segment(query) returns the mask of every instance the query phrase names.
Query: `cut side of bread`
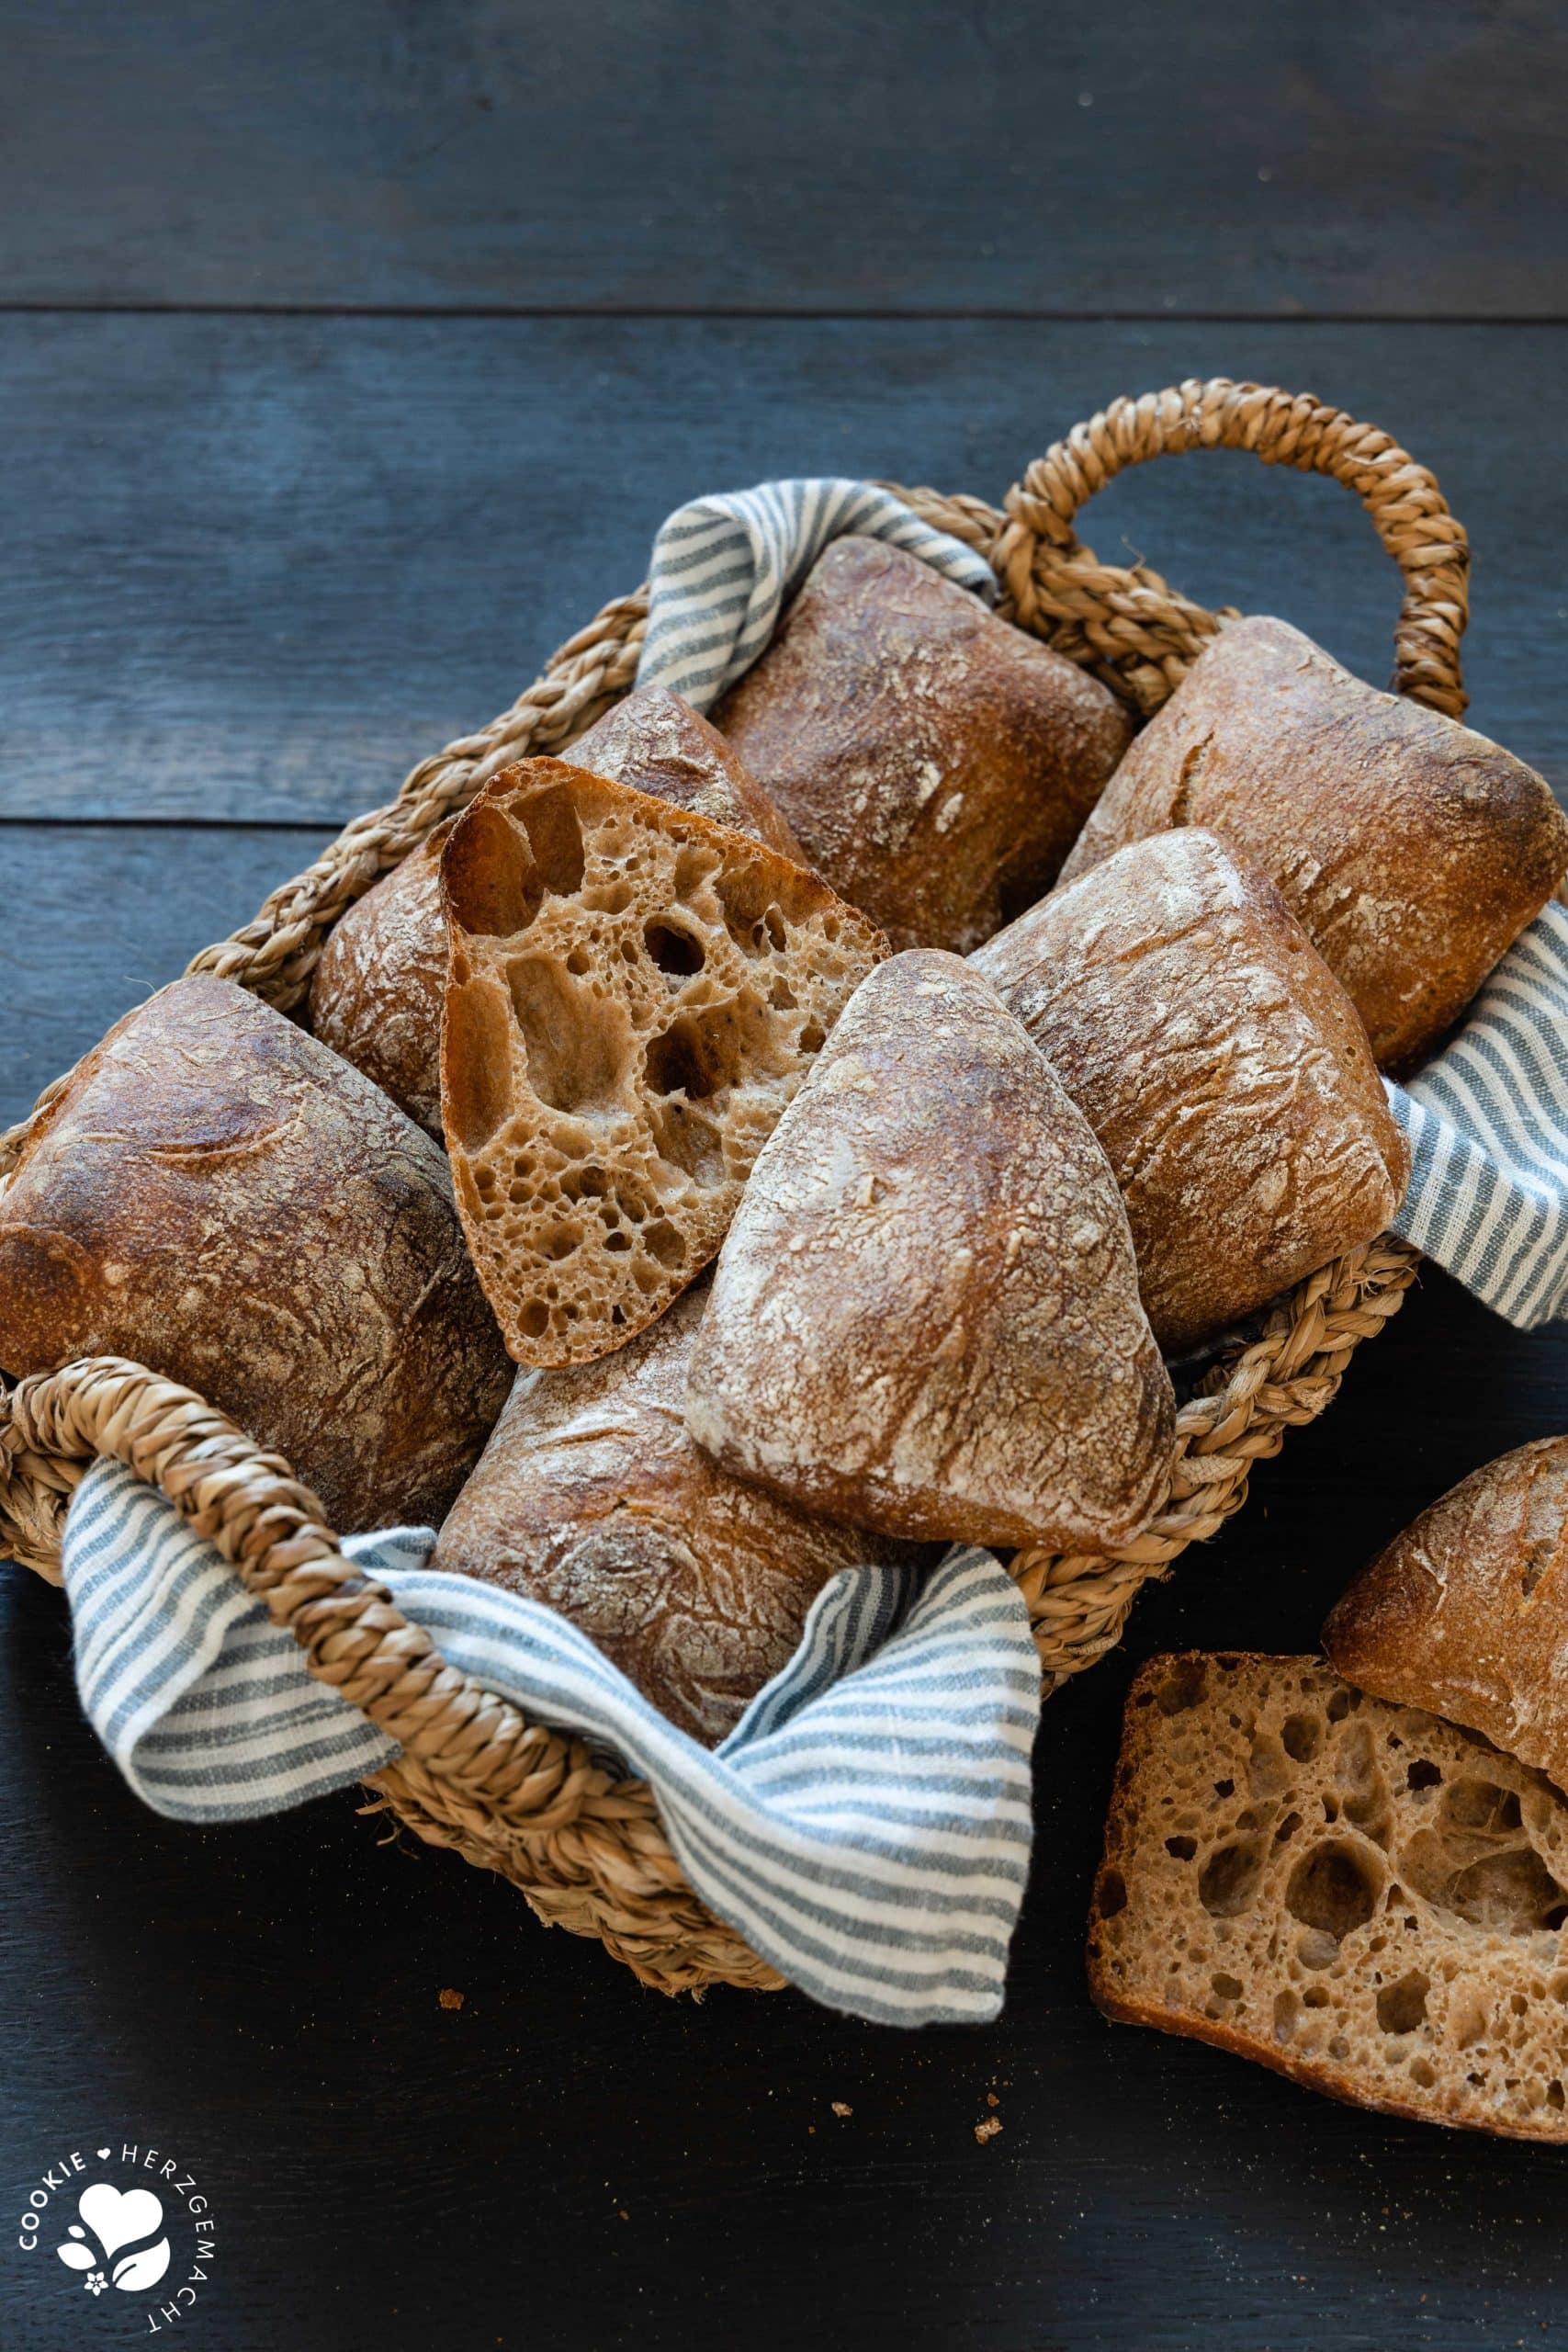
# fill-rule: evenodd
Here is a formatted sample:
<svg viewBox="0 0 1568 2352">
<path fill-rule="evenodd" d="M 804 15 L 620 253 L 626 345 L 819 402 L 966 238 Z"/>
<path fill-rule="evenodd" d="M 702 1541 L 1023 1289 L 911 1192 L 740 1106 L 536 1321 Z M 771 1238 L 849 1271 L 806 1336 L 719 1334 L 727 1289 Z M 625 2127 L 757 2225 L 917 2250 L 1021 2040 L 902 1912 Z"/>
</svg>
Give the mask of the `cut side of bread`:
<svg viewBox="0 0 1568 2352">
<path fill-rule="evenodd" d="M 442 857 L 452 954 L 443 1040 L 443 1110 L 458 1205 L 479 1275 L 515 1361 L 540 1367 L 588 1361 L 615 1350 L 662 1313 L 718 1250 L 756 1157 L 859 982 L 887 950 L 879 932 L 816 876 L 745 836 L 555 760 L 532 760 L 501 772 L 464 814 Z"/>
<path fill-rule="evenodd" d="M 1433 1714 L 1366 1697 L 1315 1657 L 1185 1654 L 1154 1658 L 1134 1679 L 1088 1939 L 1089 1989 L 1107 2016 L 1210 2041 L 1352 2103 L 1430 2121 L 1537 2140 L 1568 2141 L 1568 1804 L 1542 1776 Z"/>
</svg>

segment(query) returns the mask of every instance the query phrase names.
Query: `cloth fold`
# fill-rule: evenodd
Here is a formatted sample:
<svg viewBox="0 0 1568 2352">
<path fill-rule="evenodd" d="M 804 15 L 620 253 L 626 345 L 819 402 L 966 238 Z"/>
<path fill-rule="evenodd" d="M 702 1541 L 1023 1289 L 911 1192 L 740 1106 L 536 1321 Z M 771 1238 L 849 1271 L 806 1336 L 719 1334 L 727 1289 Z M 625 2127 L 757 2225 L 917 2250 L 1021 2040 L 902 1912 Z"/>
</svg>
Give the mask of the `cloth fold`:
<svg viewBox="0 0 1568 2352">
<path fill-rule="evenodd" d="M 669 1724 L 586 1636 L 552 1611 L 468 1577 L 427 1568 L 433 1531 L 403 1529 L 345 1539 L 344 1554 L 383 1583 L 450 1661 L 536 1720 L 574 1730 L 649 1782 L 673 1850 L 697 1894 L 783 1974 L 818 2001 L 880 2023 L 982 2022 L 1000 2009 L 1007 1951 L 1026 1880 L 1032 1835 L 1030 1755 L 1040 1706 L 1039 1666 L 1021 1595 L 992 1554 L 955 1549 L 923 1580 L 873 1566 L 840 1573 L 818 1596 L 794 1659 L 754 1700 L 723 1746 L 711 1752 Z M 78 1688 L 88 1718 L 133 1790 L 159 1812 L 186 1822 L 235 1822 L 280 1811 L 351 1784 L 395 1758 L 398 1747 L 338 1694 L 311 1679 L 297 1645 L 164 1498 L 117 1462 L 101 1461 L 85 1475 L 69 1509 L 62 1557 Z"/>
</svg>

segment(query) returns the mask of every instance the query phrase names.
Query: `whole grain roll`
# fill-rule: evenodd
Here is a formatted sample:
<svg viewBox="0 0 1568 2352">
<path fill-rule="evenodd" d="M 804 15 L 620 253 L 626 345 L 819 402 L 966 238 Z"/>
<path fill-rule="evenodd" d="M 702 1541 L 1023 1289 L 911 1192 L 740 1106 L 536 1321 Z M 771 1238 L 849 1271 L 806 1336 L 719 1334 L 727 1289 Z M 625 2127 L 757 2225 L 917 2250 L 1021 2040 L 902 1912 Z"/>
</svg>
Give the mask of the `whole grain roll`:
<svg viewBox="0 0 1568 2352">
<path fill-rule="evenodd" d="M 1568 825 L 1542 778 L 1497 744 L 1417 703 L 1371 689 L 1301 633 L 1275 617 L 1251 617 L 1226 624 L 1134 742 L 1088 821 L 1060 876 L 1070 884 L 1119 848 L 1171 826 L 1204 826 L 1221 832 L 1264 869 L 1348 993 L 1366 1026 L 1381 1068 L 1407 1069 L 1449 1029 L 1500 956 L 1543 906 L 1568 867 Z"/>
<path fill-rule="evenodd" d="M 759 1159 L 726 1241 L 687 1377 L 686 1425 L 719 1463 L 800 1506 L 904 1537 L 1094 1552 L 1135 1537 L 1166 1496 L 1173 1460 L 1173 1392 L 1140 1302 L 1128 1222 L 1103 1152 L 1030 1038 L 974 967 L 942 951 L 897 956 L 863 981 Z"/>
<path fill-rule="evenodd" d="M 1371 1239 L 1389 1224 L 1408 1182 L 1409 1151 L 1391 1115 L 1356 1010 L 1267 878 L 1212 832 L 1190 828 L 1136 842 L 1030 911 L 971 959 L 1001 992 L 1083 1114 L 1109 1158 L 1127 1206 L 1148 1319 L 1168 1353 L 1194 1344 L 1263 1305 L 1334 1257 Z"/>
<path fill-rule="evenodd" d="M 1476 1731 L 1568 1790 L 1568 1436 L 1529 1442 L 1481 1467 L 1424 1511 L 1356 1579 L 1331 1612 L 1324 1630 L 1324 1647 L 1341 1675 L 1380 1698 L 1425 1708 Z"/>
<path fill-rule="evenodd" d="M 383 1088 L 415 1122 L 441 1142 L 440 1032 L 446 978 L 447 939 L 440 896 L 439 862 L 456 817 L 447 820 L 342 916 L 326 941 L 311 980 L 309 1023 L 316 1035 Z M 789 828 L 719 733 L 682 698 L 658 686 L 629 693 L 580 738 L 570 752 L 574 763 L 758 839 L 798 864 L 807 860 Z"/>
<path fill-rule="evenodd" d="M 221 978 L 196 975 L 167 987 L 116 1026 L 34 1125 L 0 1201 L 0 1363 L 13 1376 L 49 1371 L 84 1355 L 122 1354 L 195 1389 L 288 1463 L 342 1531 L 441 1518 L 504 1403 L 512 1369 L 465 1249 L 445 1158 L 373 1083 L 259 1000 Z"/>
<path fill-rule="evenodd" d="M 795 831 L 809 860 L 842 896 L 874 918 L 897 948 L 926 945 L 969 951 L 1046 889 L 1131 738 L 1131 720 L 1109 690 L 1055 652 L 993 615 L 976 598 L 897 547 L 847 537 L 832 542 L 815 567 L 767 651 L 716 706 L 715 720 Z"/>
<path fill-rule="evenodd" d="M 711 1746 L 731 1730 L 750 1700 L 793 1656 L 816 1593 L 839 1570 L 862 1564 L 908 1565 L 922 1555 L 910 1549 L 795 1511 L 719 1468 L 689 1438 L 681 1417 L 687 1359 L 705 1299 L 696 1290 L 613 1358 L 564 1371 L 521 1374 L 490 1444 L 444 1525 L 431 1565 L 473 1576 L 553 1608 L 581 1628 L 676 1726 Z"/>
</svg>

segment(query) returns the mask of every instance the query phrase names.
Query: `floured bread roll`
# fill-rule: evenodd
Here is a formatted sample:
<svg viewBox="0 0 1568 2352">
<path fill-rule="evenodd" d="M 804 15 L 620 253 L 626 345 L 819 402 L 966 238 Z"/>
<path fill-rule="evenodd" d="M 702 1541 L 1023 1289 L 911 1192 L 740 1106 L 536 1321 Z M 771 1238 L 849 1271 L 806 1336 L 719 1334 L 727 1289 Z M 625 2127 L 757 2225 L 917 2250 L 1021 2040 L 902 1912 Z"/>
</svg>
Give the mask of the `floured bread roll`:
<svg viewBox="0 0 1568 2352">
<path fill-rule="evenodd" d="M 193 975 L 168 986 L 114 1028 L 31 1128 L 13 1179 L 0 1194 L 0 1363 L 14 1375 L 51 1370 L 81 1355 L 120 1354 L 197 1390 L 265 1446 L 280 1452 L 341 1531 L 439 1520 L 483 1444 L 506 1396 L 512 1369 L 463 1244 L 444 1157 L 374 1084 L 257 998 L 218 978 Z"/>
<path fill-rule="evenodd" d="M 464 815 L 444 852 L 441 873 L 453 940 L 443 1051 L 444 1117 L 460 1209 L 479 1271 L 515 1359 L 537 1366 L 588 1361 L 619 1346 L 663 1311 L 717 1250 L 754 1159 L 857 984 L 886 950 L 878 932 L 817 877 L 753 841 L 559 762 L 536 759 L 501 772 Z"/>
<path fill-rule="evenodd" d="M 1519 932 L 1540 910 L 1568 866 L 1568 824 L 1543 779 L 1496 743 L 1407 698 L 1382 693 L 1355 678 L 1303 634 L 1275 618 L 1258 616 L 1227 623 L 1132 746 L 1077 842 L 1061 878 L 1070 882 L 1124 844 L 1176 825 L 1216 830 L 1268 874 L 1360 1012 L 1381 1067 L 1404 1068 L 1441 1037 Z"/>
<path fill-rule="evenodd" d="M 446 973 L 447 939 L 440 896 L 439 860 L 456 817 L 447 820 L 342 916 L 325 943 L 311 982 L 309 1019 L 316 1035 L 371 1078 L 438 1141 L 442 1140 L 439 1046 Z M 655 687 L 634 690 L 580 738 L 571 753 L 575 763 L 754 836 L 797 862 L 806 862 L 791 831 L 718 732 L 677 695 Z"/>
<path fill-rule="evenodd" d="M 1046 889 L 1130 740 L 1133 721 L 1105 686 L 909 554 L 884 543 L 848 536 L 826 548 L 765 653 L 716 706 L 714 719 L 796 831 L 808 857 L 838 891 L 881 923 L 895 945 L 972 949 Z"/>
<path fill-rule="evenodd" d="M 676 1725 L 708 1745 L 724 1738 L 751 1698 L 794 1655 L 812 1600 L 829 1577 L 847 1566 L 914 1561 L 915 1549 L 810 1517 L 728 1476 L 687 1436 L 681 1411 L 687 1358 L 705 1300 L 697 1290 L 613 1358 L 564 1371 L 521 1375 L 487 1450 L 444 1525 L 431 1565 L 474 1576 L 549 1606 L 581 1628 Z"/>
<path fill-rule="evenodd" d="M 710 1306 L 693 1351 L 686 1406 L 688 1428 L 722 1464 L 800 1505 L 907 1537 L 1097 1550 L 1132 1539 L 1165 1497 L 1173 1456 L 1173 1391 L 1140 1303 L 1131 1235 L 1111 1169 L 1084 1120 L 992 987 L 958 957 L 916 951 L 885 963 L 863 982 L 760 1157 L 718 1261 Z"/>
<path fill-rule="evenodd" d="M 1190 828 L 1136 842 L 1030 911 L 971 959 L 992 980 L 1053 1067 L 1106 1150 L 1128 1208 L 1145 1308 L 1161 1346 L 1175 1352 L 1250 1313 L 1333 1258 L 1375 1238 L 1397 1210 L 1409 1173 L 1408 1149 L 1392 1116 L 1356 1010 L 1267 879 L 1209 831 Z"/>
<path fill-rule="evenodd" d="M 1422 1512 L 1361 1574 L 1337 1603 L 1324 1628 L 1324 1647 L 1339 1671 L 1379 1698 L 1427 1708 L 1470 1727 L 1568 1786 L 1568 1437 L 1535 1441 L 1483 1466 Z"/>
</svg>

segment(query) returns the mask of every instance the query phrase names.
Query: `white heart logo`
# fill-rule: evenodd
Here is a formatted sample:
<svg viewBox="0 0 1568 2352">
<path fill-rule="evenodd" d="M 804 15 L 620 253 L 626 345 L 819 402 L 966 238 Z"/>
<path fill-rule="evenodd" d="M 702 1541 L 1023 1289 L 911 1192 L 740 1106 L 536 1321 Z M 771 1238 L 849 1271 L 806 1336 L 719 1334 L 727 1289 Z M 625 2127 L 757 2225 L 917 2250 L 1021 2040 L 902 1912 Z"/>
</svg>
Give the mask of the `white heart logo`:
<svg viewBox="0 0 1568 2352">
<path fill-rule="evenodd" d="M 96 2153 L 99 2161 L 107 2161 L 111 2153 L 108 2147 L 99 2148 Z"/>
<path fill-rule="evenodd" d="M 84 2191 L 77 2206 L 83 2222 L 94 2231 L 108 2258 L 124 2246 L 150 2236 L 163 2222 L 163 2209 L 159 2198 L 143 2188 L 123 2192 L 110 2183 L 99 2182 Z"/>
</svg>

